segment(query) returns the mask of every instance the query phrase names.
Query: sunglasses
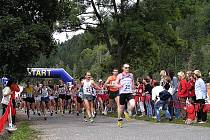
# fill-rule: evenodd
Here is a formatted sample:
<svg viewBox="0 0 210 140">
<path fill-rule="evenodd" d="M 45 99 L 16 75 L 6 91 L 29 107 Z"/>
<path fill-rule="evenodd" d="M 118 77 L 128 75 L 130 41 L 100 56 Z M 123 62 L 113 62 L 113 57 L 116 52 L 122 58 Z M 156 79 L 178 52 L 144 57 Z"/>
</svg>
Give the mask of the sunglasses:
<svg viewBox="0 0 210 140">
<path fill-rule="evenodd" d="M 124 67 L 125 69 L 129 69 L 131 67 Z"/>
</svg>

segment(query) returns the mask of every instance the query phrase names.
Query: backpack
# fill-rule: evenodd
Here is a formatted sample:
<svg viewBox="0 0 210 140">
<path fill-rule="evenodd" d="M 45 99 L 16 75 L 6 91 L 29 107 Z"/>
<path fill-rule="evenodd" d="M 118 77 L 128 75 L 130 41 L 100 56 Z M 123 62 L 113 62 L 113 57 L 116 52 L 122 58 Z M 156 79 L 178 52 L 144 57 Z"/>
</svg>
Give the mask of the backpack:
<svg viewBox="0 0 210 140">
<path fill-rule="evenodd" d="M 171 96 L 171 94 L 166 90 L 163 91 L 159 93 L 160 100 L 165 101 L 167 101 Z"/>
</svg>

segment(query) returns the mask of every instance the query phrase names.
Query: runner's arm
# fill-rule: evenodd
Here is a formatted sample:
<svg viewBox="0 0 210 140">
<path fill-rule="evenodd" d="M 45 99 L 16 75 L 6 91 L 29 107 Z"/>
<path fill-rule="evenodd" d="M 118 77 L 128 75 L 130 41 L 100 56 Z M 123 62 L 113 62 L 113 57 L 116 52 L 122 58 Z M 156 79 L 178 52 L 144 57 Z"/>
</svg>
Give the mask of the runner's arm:
<svg viewBox="0 0 210 140">
<path fill-rule="evenodd" d="M 105 86 L 109 87 L 113 85 L 109 84 L 110 83 L 110 79 L 109 77 L 105 83 Z"/>
</svg>

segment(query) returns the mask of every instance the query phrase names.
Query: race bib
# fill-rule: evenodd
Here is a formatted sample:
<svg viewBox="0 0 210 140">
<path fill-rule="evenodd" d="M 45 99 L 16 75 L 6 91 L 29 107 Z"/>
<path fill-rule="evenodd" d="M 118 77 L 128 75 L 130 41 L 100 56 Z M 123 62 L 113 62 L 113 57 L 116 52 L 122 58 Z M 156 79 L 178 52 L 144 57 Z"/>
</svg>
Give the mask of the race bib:
<svg viewBox="0 0 210 140">
<path fill-rule="evenodd" d="M 30 93 L 25 94 L 28 96 L 26 97 L 32 98 L 34 96 L 32 95 L 34 94 Z"/>
<path fill-rule="evenodd" d="M 121 88 L 121 93 L 131 93 L 132 91 L 132 83 L 130 81 L 126 81 L 123 85 L 122 90 Z"/>
</svg>

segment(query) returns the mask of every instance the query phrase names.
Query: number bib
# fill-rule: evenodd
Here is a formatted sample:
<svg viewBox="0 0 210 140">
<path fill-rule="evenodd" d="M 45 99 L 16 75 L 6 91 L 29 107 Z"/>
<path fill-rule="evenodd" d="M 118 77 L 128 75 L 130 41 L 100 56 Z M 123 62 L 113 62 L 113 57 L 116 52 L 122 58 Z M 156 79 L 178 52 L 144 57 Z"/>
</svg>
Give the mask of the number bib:
<svg viewBox="0 0 210 140">
<path fill-rule="evenodd" d="M 27 92 L 26 97 L 32 98 L 33 96 L 33 94 L 32 93 L 28 93 Z"/>
<path fill-rule="evenodd" d="M 133 93 L 133 86 L 132 88 L 133 84 L 132 81 L 133 83 L 133 78 L 130 76 L 125 76 L 127 77 L 122 77 L 120 81 L 120 83 L 123 87 L 120 88 L 120 94 L 123 93 L 121 94 L 126 93 Z"/>
</svg>

